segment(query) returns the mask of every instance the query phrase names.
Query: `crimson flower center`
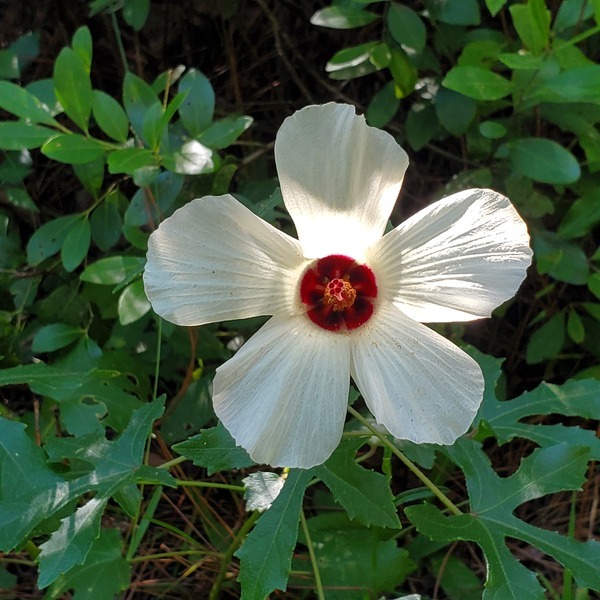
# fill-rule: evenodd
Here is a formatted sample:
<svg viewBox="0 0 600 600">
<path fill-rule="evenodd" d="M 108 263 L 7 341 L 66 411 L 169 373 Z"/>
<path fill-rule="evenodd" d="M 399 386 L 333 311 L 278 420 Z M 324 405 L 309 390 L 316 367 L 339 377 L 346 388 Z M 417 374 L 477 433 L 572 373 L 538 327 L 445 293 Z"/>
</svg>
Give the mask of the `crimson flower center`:
<svg viewBox="0 0 600 600">
<path fill-rule="evenodd" d="M 300 285 L 300 297 L 307 310 L 307 316 L 318 326 L 331 331 L 345 331 L 355 329 L 368 321 L 373 313 L 375 300 L 378 292 L 374 273 L 367 265 L 357 263 L 353 258 L 342 255 L 331 255 L 315 261 L 307 268 L 302 277 Z"/>
</svg>

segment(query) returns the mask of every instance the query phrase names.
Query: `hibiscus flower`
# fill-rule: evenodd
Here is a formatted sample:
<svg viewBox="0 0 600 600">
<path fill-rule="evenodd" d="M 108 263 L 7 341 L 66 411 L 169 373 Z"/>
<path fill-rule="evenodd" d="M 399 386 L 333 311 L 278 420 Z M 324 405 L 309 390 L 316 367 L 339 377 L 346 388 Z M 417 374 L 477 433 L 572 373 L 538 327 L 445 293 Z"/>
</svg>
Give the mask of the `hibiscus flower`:
<svg viewBox="0 0 600 600">
<path fill-rule="evenodd" d="M 216 414 L 235 439 L 256 462 L 278 466 L 308 468 L 326 461 L 342 438 L 351 377 L 375 419 L 395 437 L 419 443 L 451 444 L 469 428 L 483 397 L 484 381 L 479 365 L 463 351 L 422 323 L 472 320 L 490 316 L 492 310 L 516 292 L 532 259 L 526 226 L 506 197 L 488 189 L 471 189 L 434 202 L 383 236 L 409 161 L 406 154 L 389 133 L 368 126 L 351 106 L 333 103 L 301 109 L 283 122 L 275 141 L 275 158 L 284 204 L 296 226 L 297 240 L 261 219 L 230 195 L 196 198 L 166 219 L 150 237 L 144 281 L 147 295 L 156 313 L 172 323 L 188 326 L 267 315 L 273 315 L 228 361 L 217 369 L 213 384 L 213 401 Z"/>
</svg>

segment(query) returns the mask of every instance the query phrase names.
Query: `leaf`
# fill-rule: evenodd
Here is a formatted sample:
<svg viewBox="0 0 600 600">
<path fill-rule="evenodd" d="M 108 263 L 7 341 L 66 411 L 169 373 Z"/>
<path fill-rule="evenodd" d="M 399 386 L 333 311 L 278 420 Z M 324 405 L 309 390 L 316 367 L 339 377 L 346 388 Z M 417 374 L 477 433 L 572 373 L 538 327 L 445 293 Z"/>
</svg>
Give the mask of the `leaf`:
<svg viewBox="0 0 600 600">
<path fill-rule="evenodd" d="M 129 121 L 123 108 L 119 102 L 111 96 L 99 90 L 93 90 L 92 107 L 94 118 L 96 122 L 103 132 L 113 139 L 119 142 L 126 142 L 129 131 Z"/>
<path fill-rule="evenodd" d="M 81 216 L 78 215 L 66 215 L 68 216 L 59 217 L 42 225 L 32 236 L 27 245 L 27 253 L 28 263 L 33 266 L 37 264 L 59 252 L 67 235 L 71 228 Z"/>
<path fill-rule="evenodd" d="M 367 122 L 374 127 L 383 128 L 394 118 L 400 106 L 400 101 L 395 94 L 395 85 L 393 81 L 389 81 L 386 85 L 373 95 L 367 108 L 366 115 Z"/>
<path fill-rule="evenodd" d="M 351 519 L 356 519 L 368 526 L 372 525 L 396 529 L 400 527 L 393 496 L 385 476 L 359 466 L 355 461 L 355 454 L 359 447 L 363 445 L 363 440 L 352 440 L 342 442 L 330 458 L 322 465 L 313 470 L 316 476 L 320 478 L 329 488 L 337 502 L 342 505 Z"/>
<path fill-rule="evenodd" d="M 586 285 L 589 268 L 587 258 L 581 247 L 572 242 L 561 239 L 554 233 L 547 231 L 540 231 L 532 234 L 532 245 L 534 250 L 538 272 L 542 274 L 548 274 L 558 280 L 575 285 Z"/>
<path fill-rule="evenodd" d="M 42 589 L 57 579 L 60 574 L 68 572 L 73 566 L 84 562 L 93 543 L 99 534 L 101 520 L 108 498 L 104 497 L 91 499 L 72 514 L 62 519 L 59 529 L 53 533 L 49 540 L 40 546 L 41 551 L 38 557 L 40 568 L 40 574 L 37 585 Z"/>
<path fill-rule="evenodd" d="M 445 88 L 440 88 L 435 97 L 435 110 L 438 118 L 441 125 L 454 136 L 459 137 L 466 133 L 477 112 L 476 102 L 472 99 L 464 95 Z"/>
<path fill-rule="evenodd" d="M 579 315 L 574 308 L 569 311 L 567 323 L 567 332 L 569 336 L 575 343 L 580 344 L 585 340 L 585 329 L 582 321 Z"/>
<path fill-rule="evenodd" d="M 54 67 L 53 79 L 56 96 L 62 106 L 64 111 L 81 130 L 87 133 L 89 117 L 92 109 L 92 87 L 90 77 L 86 65 L 80 55 L 70 48 L 63 48 L 57 57 Z"/>
<path fill-rule="evenodd" d="M 115 285 L 120 283 L 128 277 L 133 274 L 141 272 L 145 262 L 144 258 L 131 256 L 114 256 L 101 259 L 90 265 L 80 274 L 80 280 L 102 285 Z"/>
<path fill-rule="evenodd" d="M 418 75 L 417 71 L 406 53 L 402 49 L 393 48 L 391 51 L 391 57 L 389 65 L 389 69 L 396 85 L 395 88 L 396 96 L 402 98 L 411 94 L 414 90 Z"/>
<path fill-rule="evenodd" d="M 391 3 L 387 15 L 387 26 L 391 35 L 395 41 L 417 52 L 421 52 L 425 48 L 427 36 L 426 28 L 421 18 L 415 11 L 408 7 L 401 4 Z"/>
<path fill-rule="evenodd" d="M 485 0 L 485 3 L 492 16 L 495 17 L 500 10 L 506 4 L 507 0 Z"/>
<path fill-rule="evenodd" d="M 22 119 L 35 123 L 57 126 L 58 124 L 51 114 L 47 107 L 35 96 L 25 89 L 8 81 L 0 81 L 0 107 Z"/>
<path fill-rule="evenodd" d="M 63 243 L 61 251 L 61 259 L 67 272 L 71 272 L 77 268 L 83 261 L 86 257 L 91 243 L 91 230 L 90 223 L 86 215 L 77 221 L 70 229 Z"/>
<path fill-rule="evenodd" d="M 307 522 L 323 585 L 327 592 L 327 600 L 363 600 L 367 598 L 380 598 L 382 592 L 397 589 L 404 581 L 406 577 L 416 567 L 405 548 L 400 548 L 394 539 L 389 539 L 389 532 L 380 528 L 363 526 L 355 521 L 350 521 L 344 513 L 324 513 L 310 518 Z M 290 583 L 306 585 L 307 569 L 306 560 L 295 560 L 292 565 L 292 569 L 300 574 Z M 308 544 L 301 531 L 300 542 Z"/>
<path fill-rule="evenodd" d="M 541 529 L 521 521 L 512 512 L 522 503 L 559 491 L 579 489 L 584 480 L 590 449 L 564 443 L 536 450 L 522 461 L 519 470 L 508 478 L 499 478 L 493 470 L 480 444 L 462 437 L 456 444 L 448 449 L 449 456 L 465 473 L 470 502 L 470 513 L 448 518 L 431 505 L 411 506 L 404 511 L 420 532 L 435 540 L 468 540 L 477 542 L 485 553 L 488 570 L 483 600 L 495 599 L 500 600 L 529 598 L 539 600 L 545 598 L 544 589 L 536 580 L 535 576 L 516 560 L 505 545 L 505 537 L 520 539 L 535 546 L 556 559 L 572 571 L 580 586 L 600 589 L 600 574 L 596 567 L 600 558 L 600 542 L 580 542 L 555 532 Z"/>
<path fill-rule="evenodd" d="M 527 347 L 526 358 L 527 364 L 537 364 L 547 360 L 555 358 L 561 350 L 565 341 L 565 315 L 564 311 L 560 311 L 551 318 L 532 334 Z"/>
<path fill-rule="evenodd" d="M 153 421 L 160 417 L 164 408 L 164 400 L 158 400 L 141 408 L 133 413 L 129 424 L 120 437 L 111 442 L 100 436 L 92 437 L 85 444 L 81 445 L 81 438 L 54 438 L 54 444 L 60 444 L 65 451 L 64 458 L 77 458 L 94 466 L 94 471 L 77 479 L 72 482 L 97 491 L 95 498 L 79 509 L 72 516 L 64 518 L 60 528 L 52 534 L 45 544 L 39 557 L 40 565 L 39 586 L 47 586 L 76 564 L 80 564 L 84 561 L 96 536 L 98 520 L 107 500 L 119 490 L 132 483 L 147 481 L 172 485 L 172 479 L 168 473 L 142 465 L 146 441 L 151 430 Z"/>
<path fill-rule="evenodd" d="M 487 101 L 498 100 L 510 94 L 513 90 L 513 86 L 512 82 L 493 72 L 479 67 L 465 66 L 458 66 L 451 69 L 442 81 L 442 85 L 449 89 L 462 94 L 470 98 Z"/>
<path fill-rule="evenodd" d="M 349 6 L 330 6 L 319 10 L 313 14 L 310 20 L 311 24 L 336 29 L 352 29 L 366 25 L 380 18 L 378 15 L 368 12 L 357 7 Z"/>
<path fill-rule="evenodd" d="M 582 237 L 591 232 L 593 228 L 600 223 L 600 199 L 597 189 L 586 193 L 572 203 L 563 218 L 558 229 L 557 234 L 564 239 L 572 239 Z"/>
<path fill-rule="evenodd" d="M 84 26 L 77 29 L 72 39 L 72 46 L 73 50 L 79 57 L 82 61 L 88 74 L 90 74 L 93 54 L 93 45 L 91 33 L 88 27 Z"/>
<path fill-rule="evenodd" d="M 244 498 L 246 502 L 246 509 L 248 512 L 253 511 L 258 511 L 263 512 L 271 507 L 272 504 L 279 494 L 286 480 L 276 473 L 268 472 L 255 472 L 241 480 L 245 487 Z"/>
<path fill-rule="evenodd" d="M 509 157 L 514 168 L 524 175 L 538 182 L 554 184 L 566 184 L 576 182 L 580 177 L 581 173 L 579 165 L 572 153 L 553 140 L 542 138 L 522 138 L 506 144 L 509 152 Z"/>
<path fill-rule="evenodd" d="M 138 77 L 130 72 L 128 72 L 125 77 L 123 85 L 123 102 L 131 124 L 134 130 L 143 140 L 147 142 L 143 136 L 143 124 L 149 110 L 157 110 L 157 106 L 161 108 L 160 102 L 156 94 L 148 84 Z"/>
<path fill-rule="evenodd" d="M 8 122 L 0 122 L 0 148 L 4 150 L 18 150 L 18 151 L 37 148 L 43 145 L 47 141 L 58 133 L 54 130 L 38 125 L 33 125 L 21 122 L 16 122 L 10 121 Z"/>
<path fill-rule="evenodd" d="M 455 2 L 443 0 L 434 0 L 427 3 L 432 20 L 437 20 L 452 25 L 479 25 L 480 19 L 479 5 L 477 0 L 462 0 L 459 2 Z"/>
<path fill-rule="evenodd" d="M 116 529 L 106 529 L 102 528 L 99 536 L 92 544 L 84 563 L 71 569 L 68 573 L 59 577 L 46 593 L 45 600 L 56 600 L 64 595 L 68 590 L 72 589 L 76 592 L 74 598 L 85 597 L 85 600 L 111 600 L 129 586 L 131 568 L 128 562 L 122 555 L 122 541 L 120 532 Z"/>
<path fill-rule="evenodd" d="M 90 220 L 92 238 L 94 242 L 101 250 L 106 251 L 113 247 L 120 239 L 123 222 L 118 206 L 118 198 L 119 192 L 114 192 L 105 198 L 92 213 Z"/>
<path fill-rule="evenodd" d="M 70 344 L 80 337 L 84 334 L 83 329 L 62 323 L 54 323 L 41 327 L 34 336 L 32 344 L 32 349 L 34 353 L 51 352 L 60 349 Z"/>
<path fill-rule="evenodd" d="M 531 416 L 555 414 L 580 417 L 596 421 L 600 418 L 600 382 L 594 379 L 571 380 L 561 385 L 543 383 L 531 392 L 526 392 L 514 400 L 506 401 L 498 401 L 494 389 L 500 373 L 498 359 L 488 358 L 495 362 L 495 367 L 484 371 L 486 382 L 486 393 L 477 418 L 485 423 L 486 435 L 494 435 L 501 445 L 517 437 L 530 439 L 542 447 L 547 447 L 566 442 L 573 446 L 588 446 L 592 460 L 600 460 L 600 440 L 596 437 L 595 432 L 574 426 L 535 424 L 521 422 L 521 420 Z"/>
<path fill-rule="evenodd" d="M 211 149 L 222 149 L 229 146 L 245 131 L 249 128 L 253 121 L 252 117 L 246 116 L 230 116 L 215 122 L 198 136 L 197 141 Z"/>
<path fill-rule="evenodd" d="M 545 102 L 571 103 L 574 102 L 588 102 L 596 104 L 600 103 L 600 65 L 595 65 L 572 68 L 562 72 L 550 80 L 545 82 L 540 88 L 539 93 Z"/>
<path fill-rule="evenodd" d="M 118 308 L 119 322 L 123 325 L 127 325 L 133 323 L 141 318 L 151 310 L 151 305 L 146 296 L 142 279 L 140 278 L 127 286 L 120 295 L 118 302 Z"/>
<path fill-rule="evenodd" d="M 381 43 L 372 41 L 357 45 L 345 48 L 335 53 L 327 63 L 325 69 L 329 73 L 333 73 L 358 66 L 369 62 L 375 50 Z"/>
<path fill-rule="evenodd" d="M 132 27 L 137 31 L 141 30 L 147 20 L 150 8 L 150 0 L 125 0 L 123 8 L 123 17 L 126 23 Z"/>
<path fill-rule="evenodd" d="M 242 598 L 256 600 L 263 599 L 275 589 L 286 589 L 293 551 L 297 542 L 300 513 L 305 489 L 311 477 L 310 471 L 293 469 L 289 473 L 283 488 L 269 510 L 262 515 L 242 546 L 235 554 L 240 560 L 240 570 L 238 579 L 242 587 Z"/>
<path fill-rule="evenodd" d="M 173 446 L 174 451 L 192 461 L 194 465 L 206 468 L 209 476 L 219 471 L 245 468 L 255 464 L 244 449 L 236 445 L 234 439 L 220 422 L 217 426 L 210 429 L 205 429 L 199 434 L 191 437 L 187 440 Z"/>
<path fill-rule="evenodd" d="M 81 164 L 73 165 L 73 169 L 76 175 L 83 185 L 86 190 L 95 198 L 97 198 L 103 183 L 104 177 L 104 161 L 101 157 L 96 160 Z"/>
<path fill-rule="evenodd" d="M 106 151 L 105 147 L 100 141 L 77 134 L 63 134 L 54 137 L 46 142 L 42 148 L 42 153 L 52 160 L 69 164 L 79 164 L 91 162 L 103 156 Z"/>
<path fill-rule="evenodd" d="M 118 174 L 122 173 L 130 175 L 139 169 L 156 164 L 156 158 L 154 154 L 151 150 L 142 148 L 126 148 L 110 152 L 107 161 L 109 174 Z"/>
<path fill-rule="evenodd" d="M 525 47 L 529 49 L 534 55 L 539 55 L 548 46 L 550 34 L 550 29 L 551 13 L 546 7 L 545 0 L 528 0 L 527 4 L 515 4 L 509 7 L 509 11 L 513 20 L 513 23 L 518 34 Z"/>
<path fill-rule="evenodd" d="M 208 78 L 200 72 L 194 69 L 190 69 L 180 80 L 178 88 L 180 92 L 188 91 L 187 96 L 179 108 L 179 114 L 184 125 L 190 136 L 196 137 L 202 133 L 211 124 L 213 117 L 215 105 L 215 95 L 214 90 Z"/>
</svg>

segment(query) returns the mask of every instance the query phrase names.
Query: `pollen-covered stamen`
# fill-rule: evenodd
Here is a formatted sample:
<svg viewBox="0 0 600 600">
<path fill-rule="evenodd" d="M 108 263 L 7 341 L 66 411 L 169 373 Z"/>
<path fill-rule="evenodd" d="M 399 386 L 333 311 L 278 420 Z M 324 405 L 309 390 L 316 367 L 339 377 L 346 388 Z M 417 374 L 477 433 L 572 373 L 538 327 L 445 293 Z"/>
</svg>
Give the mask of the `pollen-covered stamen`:
<svg viewBox="0 0 600 600">
<path fill-rule="evenodd" d="M 359 264 L 352 258 L 342 255 L 330 255 L 316 261 L 308 267 L 301 279 L 300 288 L 300 299 L 307 309 L 307 316 L 318 326 L 331 331 L 340 331 L 353 330 L 367 322 L 373 313 L 375 300 L 378 292 L 374 273 L 368 266 Z"/>
<path fill-rule="evenodd" d="M 357 292 L 346 279 L 334 278 L 326 285 L 324 293 L 324 299 L 325 303 L 331 306 L 334 311 L 340 311 L 352 306 L 356 300 Z"/>
</svg>

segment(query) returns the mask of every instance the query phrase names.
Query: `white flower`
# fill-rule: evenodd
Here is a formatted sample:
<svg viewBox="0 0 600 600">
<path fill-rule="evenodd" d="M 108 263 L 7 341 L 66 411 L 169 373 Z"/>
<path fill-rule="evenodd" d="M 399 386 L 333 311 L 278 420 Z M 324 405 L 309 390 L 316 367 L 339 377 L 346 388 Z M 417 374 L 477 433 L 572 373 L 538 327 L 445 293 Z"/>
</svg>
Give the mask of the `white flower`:
<svg viewBox="0 0 600 600">
<path fill-rule="evenodd" d="M 285 120 L 276 138 L 275 157 L 284 203 L 297 228 L 298 241 L 260 219 L 230 195 L 196 199 L 175 212 L 150 237 L 144 280 L 148 297 L 156 313 L 175 324 L 190 326 L 262 315 L 274 315 L 230 360 L 216 370 L 213 388 L 214 411 L 239 444 L 259 463 L 305 468 L 324 462 L 338 445 L 343 431 L 351 376 L 375 418 L 395 437 L 421 443 L 450 444 L 468 429 L 482 399 L 484 382 L 479 366 L 467 354 L 420 322 L 466 321 L 489 316 L 492 310 L 516 292 L 532 259 L 526 227 L 506 197 L 489 190 L 478 189 L 457 193 L 429 206 L 383 236 L 408 164 L 407 156 L 388 133 L 368 126 L 350 105 L 330 104 L 304 108 Z"/>
</svg>

